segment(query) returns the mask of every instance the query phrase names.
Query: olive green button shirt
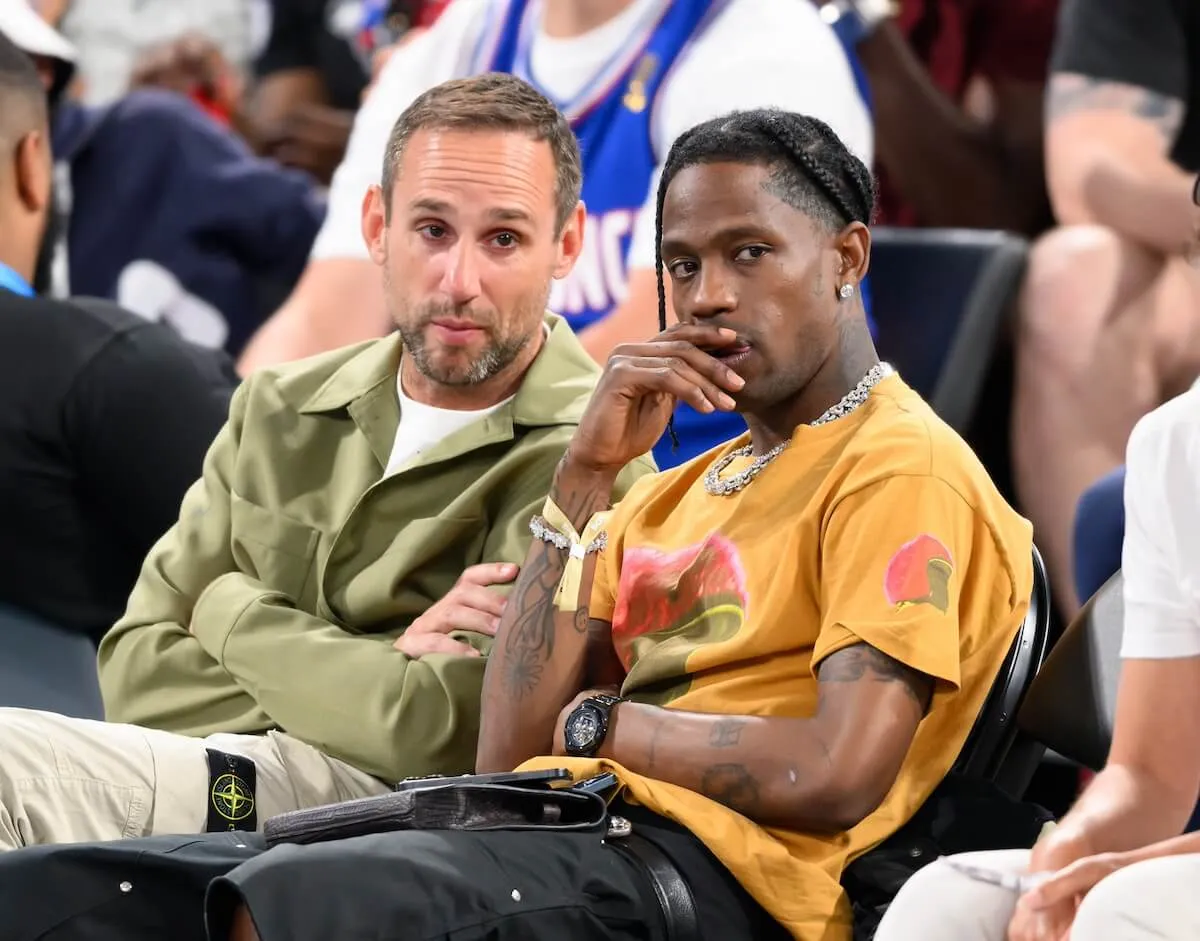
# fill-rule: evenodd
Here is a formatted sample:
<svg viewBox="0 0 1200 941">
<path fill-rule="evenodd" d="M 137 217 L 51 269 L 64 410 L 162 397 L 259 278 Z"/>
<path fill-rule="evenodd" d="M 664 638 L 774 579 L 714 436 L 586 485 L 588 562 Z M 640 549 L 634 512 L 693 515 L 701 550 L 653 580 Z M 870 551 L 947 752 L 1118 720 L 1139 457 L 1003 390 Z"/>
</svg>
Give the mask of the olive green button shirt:
<svg viewBox="0 0 1200 941">
<path fill-rule="evenodd" d="M 184 497 L 179 522 L 152 548 L 122 618 L 102 641 L 98 656 L 107 718 L 196 736 L 219 732 L 260 733 L 276 728 L 382 779 L 471 770 L 476 747 L 484 658 L 435 654 L 413 659 L 391 647 L 410 623 L 449 591 L 465 568 L 481 562 L 522 562 L 530 542 L 528 519 L 541 509 L 554 472 L 600 374 L 563 319 L 548 314 L 549 337 L 516 395 L 502 407 L 423 451 L 389 476 L 383 477 L 400 421 L 396 382 L 401 346 L 397 335 L 254 374 L 235 393 L 229 418 L 206 458 L 202 477 Z M 654 465 L 642 457 L 621 474 L 614 501 Z M 453 635 L 486 653 L 492 639 L 464 631 Z"/>
</svg>

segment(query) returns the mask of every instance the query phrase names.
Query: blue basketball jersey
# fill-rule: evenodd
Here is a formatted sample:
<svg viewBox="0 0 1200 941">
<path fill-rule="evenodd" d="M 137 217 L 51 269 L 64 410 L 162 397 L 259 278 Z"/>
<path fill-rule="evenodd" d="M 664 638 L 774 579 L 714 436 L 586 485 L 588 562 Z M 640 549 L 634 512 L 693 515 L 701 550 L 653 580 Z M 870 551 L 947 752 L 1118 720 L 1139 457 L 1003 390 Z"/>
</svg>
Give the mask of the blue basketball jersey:
<svg viewBox="0 0 1200 941">
<path fill-rule="evenodd" d="M 583 251 L 572 273 L 554 286 L 549 305 L 578 332 L 612 312 L 626 298 L 628 254 L 636 220 L 650 197 L 654 173 L 667 153 L 657 153 L 652 138 L 658 96 L 681 54 L 723 11 L 732 0 L 676 0 L 661 6 L 635 27 L 629 39 L 572 100 L 561 100 L 541 86 L 530 67 L 530 51 L 538 23 L 538 4 L 529 0 L 495 0 L 488 6 L 488 20 L 470 63 L 472 75 L 490 71 L 512 73 L 533 85 L 553 100 L 568 120 L 579 141 L 583 165 L 582 197 L 588 209 Z M 746 431 L 745 421 L 737 414 L 702 415 L 683 403 L 675 411 L 674 425 L 680 444 L 674 449 L 665 435 L 653 452 L 660 468 L 672 467 Z"/>
<path fill-rule="evenodd" d="M 564 316 L 577 332 L 607 315 L 626 298 L 627 258 L 635 223 L 649 196 L 653 173 L 665 155 L 657 155 L 651 137 L 656 97 L 679 54 L 727 3 L 710 0 L 680 0 L 662 5 L 636 26 L 628 40 L 572 100 L 563 100 L 548 94 L 530 71 L 530 49 L 538 24 L 538 4 L 525 0 L 504 0 L 490 5 L 491 18 L 477 50 L 476 71 L 508 72 L 528 81 L 552 99 L 567 118 L 580 143 L 583 166 L 583 198 L 588 210 L 583 252 L 569 278 L 556 282 L 549 307 Z"/>
</svg>

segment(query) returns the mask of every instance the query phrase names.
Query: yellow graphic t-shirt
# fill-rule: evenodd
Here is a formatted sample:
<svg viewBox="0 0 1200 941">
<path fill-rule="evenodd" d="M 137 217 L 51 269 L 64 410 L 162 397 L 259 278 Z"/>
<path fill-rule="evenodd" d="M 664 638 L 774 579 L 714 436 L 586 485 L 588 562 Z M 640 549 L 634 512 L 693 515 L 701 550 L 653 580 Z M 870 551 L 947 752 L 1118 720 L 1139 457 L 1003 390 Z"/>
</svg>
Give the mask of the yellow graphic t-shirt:
<svg viewBox="0 0 1200 941">
<path fill-rule="evenodd" d="M 846 834 L 824 835 L 765 828 L 701 794 L 634 774 L 612 761 L 539 757 L 523 767 L 569 767 L 579 780 L 607 767 L 619 775 L 631 799 L 690 828 L 774 917 L 803 941 L 841 941 L 851 936 L 850 912 L 838 881 L 847 863 L 891 834 L 910 818 L 952 767 L 1026 612 L 1032 588 L 1032 527 L 1007 505 L 970 449 L 897 375 L 880 381 L 863 405 L 837 422 L 798 428 L 789 447 L 742 491 L 712 497 L 703 489 L 703 475 L 716 460 L 749 440 L 744 437 L 682 466 L 639 481 L 612 514 L 607 548 L 597 561 L 590 616 L 611 621 L 614 649 L 628 672 L 621 692 L 634 701 L 711 714 L 807 717 L 817 710 L 817 665 L 832 652 L 863 641 L 939 681 L 895 784 L 879 808 Z"/>
</svg>

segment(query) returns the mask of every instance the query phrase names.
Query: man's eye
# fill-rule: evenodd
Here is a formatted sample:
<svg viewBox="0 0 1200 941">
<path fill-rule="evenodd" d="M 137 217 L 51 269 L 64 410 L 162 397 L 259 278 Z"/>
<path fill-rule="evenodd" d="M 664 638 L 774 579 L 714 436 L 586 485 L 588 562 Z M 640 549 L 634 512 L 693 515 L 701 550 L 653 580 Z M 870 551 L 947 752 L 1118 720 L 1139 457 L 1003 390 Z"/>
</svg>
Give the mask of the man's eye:
<svg viewBox="0 0 1200 941">
<path fill-rule="evenodd" d="M 498 247 L 505 248 L 513 247 L 518 244 L 518 240 L 515 234 L 510 232 L 503 232 L 496 235 L 493 240 Z"/>
<path fill-rule="evenodd" d="M 446 234 L 446 230 L 443 226 L 436 224 L 429 224 L 422 227 L 419 231 L 423 233 L 426 237 L 437 240 L 443 238 Z"/>
</svg>

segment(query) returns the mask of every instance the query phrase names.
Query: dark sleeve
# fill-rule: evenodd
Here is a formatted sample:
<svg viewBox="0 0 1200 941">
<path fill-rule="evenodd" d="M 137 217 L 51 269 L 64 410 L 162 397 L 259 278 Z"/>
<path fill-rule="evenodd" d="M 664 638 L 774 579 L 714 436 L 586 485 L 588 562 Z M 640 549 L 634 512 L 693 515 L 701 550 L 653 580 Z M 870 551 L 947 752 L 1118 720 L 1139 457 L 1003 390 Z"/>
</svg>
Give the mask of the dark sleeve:
<svg viewBox="0 0 1200 941">
<path fill-rule="evenodd" d="M 1052 61 L 1052 71 L 1078 73 L 1092 78 L 1132 85 L 1183 101 L 1187 98 L 1188 66 L 1185 31 L 1178 3 L 1173 0 L 1063 0 Z"/>
<path fill-rule="evenodd" d="M 319 67 L 317 51 L 314 38 L 325 27 L 322 21 L 323 3 L 310 0 L 271 0 L 271 24 L 266 45 L 254 64 L 256 76 L 261 79 L 275 73 L 295 69 L 315 69 Z"/>
<path fill-rule="evenodd" d="M 165 325 L 145 322 L 122 331 L 96 353 L 79 374 L 65 402 L 65 435 L 90 505 L 98 508 L 131 549 L 144 555 L 177 520 L 184 491 L 200 477 L 204 455 L 228 416 L 229 403 L 238 380 L 231 361 L 223 352 L 192 346 Z"/>
</svg>

